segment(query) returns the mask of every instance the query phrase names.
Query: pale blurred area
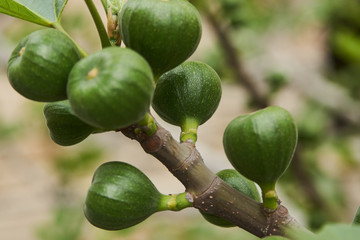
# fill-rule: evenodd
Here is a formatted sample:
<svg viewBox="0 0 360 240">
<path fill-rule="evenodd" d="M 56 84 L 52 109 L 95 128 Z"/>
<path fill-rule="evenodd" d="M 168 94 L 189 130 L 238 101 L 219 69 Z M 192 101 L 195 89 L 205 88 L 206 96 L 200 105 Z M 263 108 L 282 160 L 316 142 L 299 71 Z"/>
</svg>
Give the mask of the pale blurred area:
<svg viewBox="0 0 360 240">
<path fill-rule="evenodd" d="M 22 97 L 11 88 L 6 76 L 7 61 L 18 40 L 40 27 L 30 23 L 0 14 L 0 240 L 105 240 L 128 239 L 134 240 L 191 239 L 197 240 L 206 239 L 252 239 L 251 235 L 236 228 L 223 229 L 205 222 L 196 209 L 187 209 L 180 212 L 170 212 L 156 213 L 144 222 L 133 228 L 117 232 L 104 231 L 91 226 L 82 215 L 82 205 L 94 171 L 103 161 L 122 161 L 130 163 L 144 172 L 161 192 L 165 194 L 184 192 L 184 187 L 157 160 L 143 152 L 137 142 L 129 140 L 120 133 L 106 133 L 93 135 L 77 146 L 63 147 L 54 144 L 49 136 L 42 110 L 44 104 L 33 102 Z M 291 0 L 283 10 L 287 10 L 286 14 L 265 20 L 274 24 L 261 27 L 246 24 L 243 30 L 235 30 L 230 34 L 234 41 L 245 69 L 252 77 L 260 92 L 266 95 L 271 87 L 264 79 L 274 73 L 285 76 L 287 82 L 281 89 L 269 95 L 269 102 L 283 107 L 290 111 L 298 122 L 301 141 L 300 157 L 312 182 L 312 187 L 325 203 L 324 211 L 333 210 L 329 215 L 319 212 L 312 216 L 310 212 L 316 206 L 306 194 L 307 185 L 303 183 L 295 170 L 289 171 L 279 187 L 280 197 L 292 214 L 302 223 L 317 228 L 328 219 L 350 223 L 360 203 L 360 103 L 359 98 L 351 97 L 347 88 L 327 79 L 328 61 L 328 31 L 323 19 L 314 13 L 318 2 L 327 2 L 312 0 Z M 199 129 L 197 146 L 206 163 L 214 172 L 231 167 L 223 151 L 222 134 L 228 123 L 236 116 L 256 109 L 251 106 L 247 89 L 235 81 L 226 66 L 226 61 L 218 52 L 217 38 L 211 26 L 203 19 L 203 37 L 198 49 L 192 58 L 212 64 L 224 80 L 222 100 L 218 109 L 212 118 Z M 101 49 L 94 24 L 83 1 L 69 1 L 62 18 L 63 25 L 80 45 L 90 52 Z M 178 139 L 179 129 L 164 122 L 155 118 Z M 95 1 L 101 14 L 105 15 L 99 1 Z M 360 75 L 353 75 L 354 81 L 360 85 Z M 264 1 L 263 10 L 270 6 L 271 1 Z M 297 195 L 297 201 L 291 198 Z M 259 5 L 260 1 L 252 0 Z"/>
</svg>

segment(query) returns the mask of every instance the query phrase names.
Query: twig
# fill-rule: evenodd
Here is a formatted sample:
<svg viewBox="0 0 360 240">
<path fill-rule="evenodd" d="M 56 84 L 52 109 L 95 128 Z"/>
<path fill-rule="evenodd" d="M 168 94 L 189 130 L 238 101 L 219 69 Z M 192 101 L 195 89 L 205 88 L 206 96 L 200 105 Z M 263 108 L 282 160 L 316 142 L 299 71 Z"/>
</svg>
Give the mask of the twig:
<svg viewBox="0 0 360 240">
<path fill-rule="evenodd" d="M 93 0 L 85 0 L 85 2 L 91 14 L 95 24 L 101 41 L 102 47 L 103 48 L 111 46 L 107 33 L 100 16 L 97 10 L 95 4 L 94 6 Z"/>
<path fill-rule="evenodd" d="M 180 143 L 175 140 L 168 131 L 157 124 L 157 130 L 154 135 L 149 136 L 144 133 L 135 133 L 139 126 L 135 125 L 121 130 L 124 135 L 139 142 L 144 150 L 156 158 L 167 167 L 170 172 L 185 186 L 187 192 L 191 194 L 194 203 L 194 207 L 205 212 L 221 217 L 259 237 L 274 235 L 284 235 L 284 227 L 294 226 L 301 227 L 289 214 L 287 209 L 282 205 L 275 211 L 270 213 L 264 210 L 261 204 L 249 198 L 240 192 L 232 188 L 210 171 L 204 163 L 202 157 L 193 144 L 188 142 Z"/>
</svg>

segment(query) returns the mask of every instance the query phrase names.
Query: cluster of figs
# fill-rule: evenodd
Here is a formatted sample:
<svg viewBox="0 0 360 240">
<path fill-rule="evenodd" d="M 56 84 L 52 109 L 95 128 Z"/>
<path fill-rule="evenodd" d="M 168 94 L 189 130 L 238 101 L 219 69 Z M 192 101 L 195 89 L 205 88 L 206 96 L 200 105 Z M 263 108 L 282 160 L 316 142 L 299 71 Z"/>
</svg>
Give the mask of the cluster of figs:
<svg viewBox="0 0 360 240">
<path fill-rule="evenodd" d="M 200 41 L 202 29 L 200 16 L 196 8 L 186 0 L 128 0 L 122 7 L 118 15 L 118 23 L 121 37 L 126 47 L 108 47 L 84 57 L 70 38 L 64 33 L 54 29 L 44 29 L 31 33 L 20 42 L 11 55 L 8 65 L 8 76 L 10 83 L 17 92 L 31 100 L 45 102 L 44 113 L 51 137 L 57 144 L 65 146 L 77 144 L 94 133 L 118 130 L 139 122 L 146 118 L 151 106 L 162 119 L 181 128 L 180 141 L 196 143 L 197 137 L 197 128 L 211 117 L 219 105 L 222 91 L 220 78 L 212 68 L 204 63 L 193 61 L 186 61 L 196 49 Z M 237 117 L 226 128 L 223 138 L 224 148 L 228 158 L 236 170 L 230 169 L 221 171 L 217 175 L 231 186 L 256 201 L 263 201 L 264 208 L 274 210 L 278 207 L 278 199 L 275 189 L 276 182 L 289 165 L 297 142 L 297 130 L 291 115 L 284 109 L 276 106 L 272 106 L 255 112 Z M 84 211 L 89 222 L 102 229 L 115 230 L 127 228 L 141 222 L 155 212 L 165 210 L 178 210 L 192 205 L 184 194 L 174 195 L 163 195 L 140 170 L 124 162 L 109 162 L 102 165 L 96 170 L 85 202 Z M 223 219 L 201 212 L 210 223 L 225 227 L 235 226 Z M 262 194 L 260 194 L 254 182 L 260 186 Z"/>
</svg>

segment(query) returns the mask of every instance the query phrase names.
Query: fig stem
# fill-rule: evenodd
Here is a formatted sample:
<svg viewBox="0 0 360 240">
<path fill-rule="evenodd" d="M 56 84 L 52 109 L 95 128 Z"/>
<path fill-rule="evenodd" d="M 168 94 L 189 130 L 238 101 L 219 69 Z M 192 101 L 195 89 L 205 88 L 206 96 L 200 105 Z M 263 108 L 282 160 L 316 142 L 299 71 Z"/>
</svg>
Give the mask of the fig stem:
<svg viewBox="0 0 360 240">
<path fill-rule="evenodd" d="M 88 56 L 88 53 L 73 39 L 62 26 L 59 22 L 53 22 L 52 25 L 52 27 L 62 32 L 68 36 L 78 49 L 82 57 L 84 57 Z"/>
<path fill-rule="evenodd" d="M 278 196 L 275 189 L 275 183 L 271 183 L 273 184 L 266 184 L 260 185 L 261 191 L 262 189 L 263 207 L 266 209 L 272 210 L 276 210 L 278 207 Z"/>
<path fill-rule="evenodd" d="M 162 196 L 159 203 L 158 210 L 159 211 L 163 211 L 167 210 L 174 211 L 179 211 L 185 208 L 192 207 L 193 205 L 192 199 L 190 194 L 186 192 L 178 194 L 162 195 Z"/>
<path fill-rule="evenodd" d="M 139 126 L 138 130 L 136 128 L 135 131 L 140 131 L 141 131 L 145 133 L 145 134 L 149 136 L 153 135 L 156 131 L 157 130 L 157 126 L 153 117 L 148 113 L 147 112 L 143 119 L 138 122 L 137 125 Z"/>
<path fill-rule="evenodd" d="M 185 120 L 181 126 L 181 131 L 180 140 L 181 142 L 185 142 L 189 141 L 195 144 L 197 140 L 197 131 L 199 124 L 198 125 L 198 120 L 195 119 L 190 117 L 186 117 Z"/>
<path fill-rule="evenodd" d="M 85 2 L 90 12 L 96 26 L 101 42 L 102 48 L 108 47 L 111 46 L 110 40 L 109 40 L 107 32 L 99 14 L 92 0 L 85 0 Z"/>
</svg>

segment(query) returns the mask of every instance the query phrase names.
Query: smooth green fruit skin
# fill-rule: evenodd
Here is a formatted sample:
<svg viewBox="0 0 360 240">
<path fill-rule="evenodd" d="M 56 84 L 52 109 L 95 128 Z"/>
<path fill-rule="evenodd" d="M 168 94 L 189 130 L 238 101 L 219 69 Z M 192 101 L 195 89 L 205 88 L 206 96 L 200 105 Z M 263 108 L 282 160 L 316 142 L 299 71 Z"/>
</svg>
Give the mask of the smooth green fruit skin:
<svg viewBox="0 0 360 240">
<path fill-rule="evenodd" d="M 148 217 L 157 211 L 161 195 L 149 179 L 138 169 L 124 162 L 109 162 L 102 165 L 95 171 L 91 186 L 88 191 L 84 207 L 84 212 L 86 217 L 90 223 L 97 227 L 108 230 L 118 230 L 130 227 L 143 221 Z"/>
<path fill-rule="evenodd" d="M 182 64 L 170 71 L 162 75 L 159 79 L 156 86 L 152 107 L 161 118 L 171 124 L 179 126 L 183 125 L 187 118 L 195 119 L 200 126 L 211 117 L 218 107 L 221 97 L 222 92 L 220 79 L 216 72 L 211 67 L 204 63 L 190 61 Z"/>
<path fill-rule="evenodd" d="M 229 185 L 234 188 L 240 192 L 253 199 L 256 201 L 260 202 L 261 198 L 258 190 L 257 189 L 255 183 L 247 179 L 234 169 L 226 169 L 217 173 L 218 178 L 219 177 Z M 215 225 L 222 227 L 233 227 L 236 226 L 232 223 L 228 221 L 217 216 L 205 213 L 201 211 L 200 212 L 205 219 L 209 222 Z"/>
<path fill-rule="evenodd" d="M 157 77 L 180 64 L 192 55 L 200 42 L 202 30 L 200 15 L 195 7 L 187 1 L 181 0 L 129 0 L 121 9 L 119 20 L 120 32 L 122 38 L 126 46 L 140 53 L 149 63 L 157 79 Z"/>
<path fill-rule="evenodd" d="M 152 99 L 155 86 L 151 70 L 145 59 L 133 50 L 121 48 L 110 47 L 92 54 L 78 62 L 70 73 L 68 85 L 68 95 L 71 106 L 75 114 L 83 121 L 99 129 L 112 130 L 124 128 L 142 119 L 149 109 Z"/>
<path fill-rule="evenodd" d="M 76 144 L 82 141 L 88 137 L 92 133 L 97 129 L 85 123 L 75 116 L 71 109 L 69 102 L 66 100 L 64 101 L 48 103 L 44 106 L 44 114 L 46 119 L 46 123 L 48 128 L 50 132 L 50 136 L 54 142 L 60 145 L 64 146 L 68 146 Z"/>
<path fill-rule="evenodd" d="M 275 184 L 278 179 L 284 172 L 290 164 L 297 142 L 297 128 L 291 115 L 283 108 L 276 106 L 271 106 L 253 113 L 240 116 L 231 121 L 224 132 L 223 143 L 226 155 L 236 170 L 249 179 L 259 184 L 262 189 Z"/>
<path fill-rule="evenodd" d="M 23 39 L 19 43 L 12 53 L 8 63 L 7 73 L 10 83 L 15 90 L 23 96 L 32 100 L 44 102 L 49 102 L 63 100 L 67 98 L 66 91 L 66 86 L 69 73 L 76 62 L 80 60 L 81 56 L 73 42 L 63 33 L 54 29 L 44 29 L 32 33 Z"/>
</svg>

